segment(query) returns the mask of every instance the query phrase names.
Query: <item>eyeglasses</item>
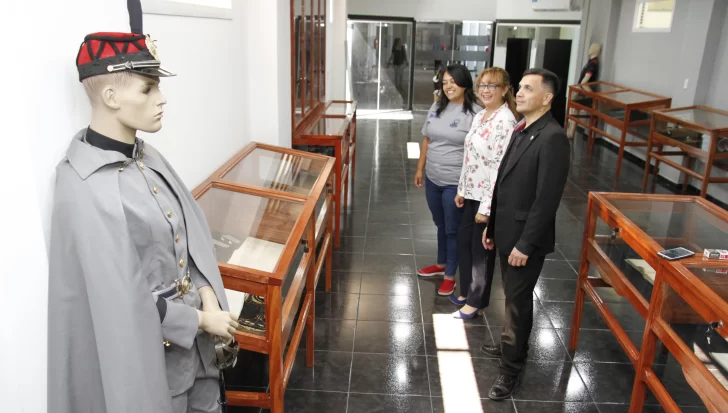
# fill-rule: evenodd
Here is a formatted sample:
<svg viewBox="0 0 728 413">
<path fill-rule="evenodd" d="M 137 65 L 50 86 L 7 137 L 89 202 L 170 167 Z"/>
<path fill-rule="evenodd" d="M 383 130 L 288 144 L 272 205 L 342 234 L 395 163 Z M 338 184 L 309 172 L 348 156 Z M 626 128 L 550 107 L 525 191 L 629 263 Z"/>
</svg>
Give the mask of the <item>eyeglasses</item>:
<svg viewBox="0 0 728 413">
<path fill-rule="evenodd" d="M 496 84 L 478 84 L 477 87 L 477 89 L 482 91 L 483 90 L 487 89 L 492 92 L 496 90 L 500 85 Z"/>
</svg>

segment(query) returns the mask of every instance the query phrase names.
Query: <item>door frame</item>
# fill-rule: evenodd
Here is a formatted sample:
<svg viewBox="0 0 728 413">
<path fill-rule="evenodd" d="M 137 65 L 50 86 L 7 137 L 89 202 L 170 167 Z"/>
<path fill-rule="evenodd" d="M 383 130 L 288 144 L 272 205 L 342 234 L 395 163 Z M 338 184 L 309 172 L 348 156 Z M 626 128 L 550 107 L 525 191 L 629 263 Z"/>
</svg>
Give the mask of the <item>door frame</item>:
<svg viewBox="0 0 728 413">
<path fill-rule="evenodd" d="M 389 23 L 410 23 L 412 26 L 412 32 L 410 40 L 408 44 L 409 51 L 409 79 L 407 89 L 408 87 L 408 101 L 407 110 L 412 111 L 413 105 L 414 64 L 415 52 L 414 44 L 416 31 L 416 21 L 414 18 L 365 15 L 349 14 L 347 18 L 347 23 L 352 20 L 356 21 L 376 23 L 374 22 Z M 379 64 L 382 64 L 380 60 Z"/>
<path fill-rule="evenodd" d="M 492 24 L 493 24 L 490 51 L 491 49 L 490 63 L 492 68 L 494 61 L 494 57 L 497 33 L 497 28 L 499 24 L 507 25 L 535 26 L 575 26 L 581 28 L 581 20 L 527 20 L 495 19 Z"/>
</svg>

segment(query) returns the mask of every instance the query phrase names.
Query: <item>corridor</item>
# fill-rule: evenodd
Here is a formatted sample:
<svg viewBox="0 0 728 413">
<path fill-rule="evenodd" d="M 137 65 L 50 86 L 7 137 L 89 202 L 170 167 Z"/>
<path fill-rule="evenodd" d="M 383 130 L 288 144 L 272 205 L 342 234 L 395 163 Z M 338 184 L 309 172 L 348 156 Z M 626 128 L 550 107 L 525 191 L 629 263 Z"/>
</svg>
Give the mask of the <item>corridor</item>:
<svg viewBox="0 0 728 413">
<path fill-rule="evenodd" d="M 425 201 L 424 190 L 413 186 L 424 113 L 416 113 L 413 121 L 359 119 L 356 175 L 353 183 L 349 208 L 343 216 L 345 230 L 340 250 L 334 250 L 334 280 L 332 293 L 324 293 L 322 281 L 316 299 L 316 348 L 314 369 L 306 368 L 302 344 L 285 396 L 286 412 L 365 413 L 407 413 L 438 412 L 459 413 L 552 412 L 627 413 L 635 370 L 588 298 L 577 352 L 571 355 L 566 349 L 573 309 L 579 256 L 589 191 L 640 192 L 642 167 L 626 160 L 619 183 L 613 182 L 617 155 L 597 144 L 592 157 L 586 157 L 584 140 L 576 137 L 570 176 L 557 217 L 557 251 L 548 257 L 533 298 L 534 327 L 530 342 L 529 363 L 521 386 L 516 389 L 512 399 L 495 403 L 486 397 L 498 373 L 498 360 L 487 358 L 480 350 L 481 344 L 499 342 L 504 318 L 504 298 L 498 265 L 491 303 L 484 316 L 472 321 L 455 320 L 451 314 L 458 308 L 436 293 L 440 279 L 418 279 L 416 269 L 436 262 L 436 230 Z M 689 388 L 675 359 L 660 352 L 654 369 L 684 412 L 704 411 L 699 397 Z M 639 348 L 644 321 L 624 298 L 604 292 L 609 307 Z M 671 188 L 657 184 L 656 193 L 672 193 Z M 248 371 L 253 376 L 266 370 L 252 365 Z M 230 408 L 231 412 L 252 412 L 258 409 Z M 645 412 L 662 412 L 660 407 L 648 407 Z M 647 404 L 657 404 L 651 394 Z"/>
</svg>

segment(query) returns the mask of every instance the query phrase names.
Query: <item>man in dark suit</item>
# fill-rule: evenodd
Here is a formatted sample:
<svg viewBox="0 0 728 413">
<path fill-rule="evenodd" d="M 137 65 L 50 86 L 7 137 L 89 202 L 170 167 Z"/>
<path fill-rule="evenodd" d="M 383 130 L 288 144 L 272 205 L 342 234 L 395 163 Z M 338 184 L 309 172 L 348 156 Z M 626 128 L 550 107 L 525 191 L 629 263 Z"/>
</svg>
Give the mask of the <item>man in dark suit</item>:
<svg viewBox="0 0 728 413">
<path fill-rule="evenodd" d="M 499 250 L 505 296 L 505 321 L 500 345 L 483 345 L 482 351 L 492 357 L 500 358 L 500 375 L 490 390 L 489 397 L 495 400 L 508 399 L 520 381 L 520 374 L 526 362 L 530 335 L 533 321 L 533 292 L 547 254 L 554 252 L 555 244 L 555 218 L 568 176 L 570 161 L 570 145 L 564 131 L 550 113 L 552 101 L 559 88 L 558 76 L 546 69 L 530 69 L 525 72 L 516 95 L 517 109 L 524 117 L 514 130 L 509 147 L 500 165 L 492 205 L 492 211 L 483 241 L 486 248 Z"/>
</svg>

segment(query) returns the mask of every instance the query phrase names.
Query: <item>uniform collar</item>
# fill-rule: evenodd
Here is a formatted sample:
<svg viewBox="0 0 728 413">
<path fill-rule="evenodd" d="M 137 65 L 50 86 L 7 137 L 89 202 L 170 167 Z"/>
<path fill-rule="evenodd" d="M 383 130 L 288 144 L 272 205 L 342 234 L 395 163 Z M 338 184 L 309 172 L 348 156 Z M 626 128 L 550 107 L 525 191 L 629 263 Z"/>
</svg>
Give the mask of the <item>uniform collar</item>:
<svg viewBox="0 0 728 413">
<path fill-rule="evenodd" d="M 85 138 L 88 128 L 83 128 L 73 138 L 67 151 L 66 156 L 70 164 L 79 176 L 84 180 L 101 168 L 107 165 L 126 162 L 128 158 L 119 152 L 100 149 L 85 142 Z M 138 137 L 135 151 L 144 143 Z"/>
</svg>

